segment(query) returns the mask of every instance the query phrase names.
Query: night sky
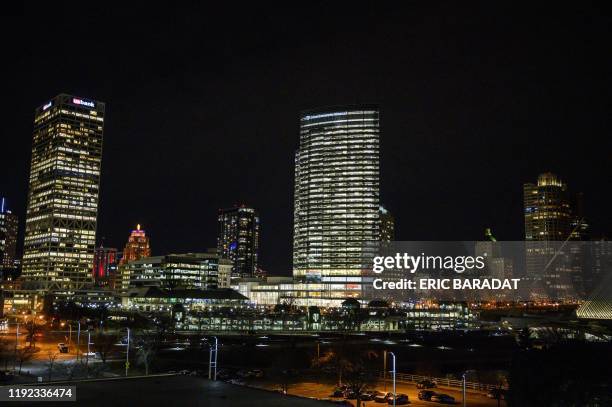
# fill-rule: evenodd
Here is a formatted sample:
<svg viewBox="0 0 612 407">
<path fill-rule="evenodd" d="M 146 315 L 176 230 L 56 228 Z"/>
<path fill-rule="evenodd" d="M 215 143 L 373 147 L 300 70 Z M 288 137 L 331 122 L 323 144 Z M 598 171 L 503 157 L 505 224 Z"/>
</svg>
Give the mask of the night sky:
<svg viewBox="0 0 612 407">
<path fill-rule="evenodd" d="M 102 1 L 98 9 L 62 8 L 54 1 L 49 9 L 12 10 L 1 19 L 3 82 L 0 192 L 24 224 L 34 108 L 61 92 L 107 102 L 98 233 L 107 246 L 123 247 L 131 229 L 139 222 L 151 237 L 153 253 L 200 251 L 216 245 L 217 209 L 242 201 L 260 210 L 262 230 L 261 264 L 274 275 L 289 275 L 291 266 L 293 191 L 293 156 L 298 144 L 298 112 L 318 106 L 352 103 L 378 103 L 381 109 L 381 201 L 396 215 L 397 240 L 479 240 L 490 226 L 499 240 L 523 239 L 522 185 L 548 170 L 559 173 L 574 192 L 585 192 L 586 216 L 594 234 L 611 234 L 610 202 L 612 145 L 611 141 L 612 12 L 580 2 L 566 8 L 514 2 L 407 2 L 401 10 L 391 1 L 388 9 L 358 6 L 354 1 L 333 7 L 319 2 L 296 3 L 296 8 L 244 7 L 235 2 L 226 10 L 207 7 L 151 10 L 153 4 L 114 7 Z"/>
</svg>

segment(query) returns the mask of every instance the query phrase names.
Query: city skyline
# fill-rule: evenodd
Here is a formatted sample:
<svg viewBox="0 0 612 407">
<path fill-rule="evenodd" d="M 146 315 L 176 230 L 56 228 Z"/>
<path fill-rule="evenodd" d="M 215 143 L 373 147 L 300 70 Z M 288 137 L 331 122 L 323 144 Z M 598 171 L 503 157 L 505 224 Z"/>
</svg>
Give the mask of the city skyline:
<svg viewBox="0 0 612 407">
<path fill-rule="evenodd" d="M 61 91 L 107 102 L 110 114 L 105 131 L 98 238 L 113 247 L 121 247 L 130 225 L 144 223 L 155 242 L 155 253 L 180 253 L 215 246 L 216 209 L 243 200 L 259 210 L 264 227 L 260 264 L 272 274 L 288 275 L 291 268 L 292 157 L 298 142 L 299 111 L 320 106 L 360 102 L 379 103 L 384 128 L 381 143 L 381 203 L 395 215 L 397 240 L 479 239 L 485 227 L 492 227 L 501 240 L 519 240 L 523 235 L 521 185 L 547 170 L 557 173 L 577 192 L 585 192 L 585 214 L 596 236 L 611 230 L 606 201 L 597 198 L 608 176 L 606 139 L 596 143 L 596 137 L 606 135 L 608 116 L 601 102 L 601 92 L 609 83 L 600 77 L 612 65 L 609 56 L 592 57 L 591 52 L 603 39 L 599 34 L 605 18 L 595 17 L 588 25 L 568 10 L 560 10 L 568 31 L 559 38 L 556 18 L 522 16 L 518 10 L 496 5 L 478 14 L 489 19 L 464 20 L 470 10 L 448 5 L 460 18 L 455 21 L 436 18 L 437 6 L 414 6 L 439 23 L 440 30 L 418 31 L 425 27 L 418 20 L 406 25 L 385 10 L 370 10 L 382 24 L 366 35 L 357 28 L 368 19 L 354 10 L 353 19 L 334 26 L 331 18 L 317 17 L 323 31 L 310 39 L 298 33 L 300 24 L 282 11 L 270 20 L 279 22 L 248 41 L 238 44 L 238 33 L 219 46 L 206 42 L 199 44 L 213 56 L 240 51 L 245 59 L 205 69 L 200 74 L 189 68 L 185 78 L 151 53 L 152 47 L 145 43 L 143 54 L 129 55 L 127 46 L 110 47 L 113 56 L 127 58 L 133 67 L 149 61 L 161 62 L 141 78 L 129 69 L 125 72 L 102 60 L 98 65 L 63 61 L 64 51 L 55 56 L 47 50 L 39 50 L 50 61 L 45 79 L 36 77 L 28 66 L 29 57 L 17 50 L 5 110 L 15 112 L 7 118 L 8 134 L 16 135 L 5 143 L 6 164 L 13 172 L 1 180 L 3 193 L 24 226 L 26 201 L 25 194 L 33 108 Z M 196 67 L 207 67 L 208 58 L 172 51 L 189 49 L 197 35 L 214 35 L 214 29 L 200 28 L 192 17 L 180 15 L 174 35 L 175 22 L 163 27 L 162 54 Z M 151 28 L 141 21 L 132 30 L 122 21 L 117 21 L 118 33 L 134 40 Z M 192 186 L 215 176 L 227 180 L 214 193 L 205 187 L 194 190 Z M 305 52 L 318 49 L 305 64 L 286 46 L 294 42 Z M 359 43 L 364 55 L 356 66 L 345 56 L 356 52 Z M 465 49 L 473 48 L 489 62 L 481 66 Z M 47 27 L 44 23 L 28 32 L 40 38 Z M 151 80 L 162 85 L 154 93 L 142 86 Z M 248 32 L 254 22 L 240 19 L 241 32 Z M 393 58 L 393 68 L 381 68 L 377 61 Z M 432 50 L 445 55 L 446 60 L 431 62 Z M 522 20 L 524 28 L 494 23 Z M 207 94 L 219 100 L 219 109 L 207 103 Z M 548 55 L 540 57 L 538 51 L 546 40 Z M 261 44 L 270 45 L 270 53 L 258 54 Z M 488 39 L 474 36 L 483 30 L 489 32 Z M 167 185 L 173 188 L 165 194 L 155 193 Z M 218 82 L 209 82 L 204 75 L 216 75 Z M 319 68 L 316 61 L 325 58 L 326 68 Z M 580 81 L 569 83 L 568 78 L 578 76 Z M 138 174 L 136 182 L 125 174 Z M 289 80 L 282 71 L 294 72 Z M 75 28 L 87 23 L 76 21 Z"/>
</svg>

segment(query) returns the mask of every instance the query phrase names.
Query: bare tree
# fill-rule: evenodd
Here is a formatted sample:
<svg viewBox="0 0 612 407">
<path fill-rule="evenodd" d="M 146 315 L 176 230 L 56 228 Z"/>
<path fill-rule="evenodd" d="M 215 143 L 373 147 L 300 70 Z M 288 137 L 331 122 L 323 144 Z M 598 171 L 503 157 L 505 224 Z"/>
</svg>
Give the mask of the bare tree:
<svg viewBox="0 0 612 407">
<path fill-rule="evenodd" d="M 0 338 L 0 364 L 4 364 L 4 370 L 8 370 L 8 362 L 10 358 L 11 360 L 13 341 L 4 338 Z"/>
<path fill-rule="evenodd" d="M 156 354 L 158 348 L 158 344 L 156 338 L 144 338 L 140 343 L 137 353 L 138 362 L 144 366 L 145 370 L 145 375 L 148 375 L 151 363 Z"/>
<path fill-rule="evenodd" d="M 16 350 L 16 360 L 19 368 L 18 369 L 18 373 L 21 374 L 23 364 L 31 360 L 36 352 L 34 348 L 30 347 L 23 347 Z"/>
<path fill-rule="evenodd" d="M 55 362 L 58 356 L 57 352 L 48 351 L 48 358 L 46 363 L 45 364 L 48 370 L 48 381 L 50 382 L 52 378 L 52 375 L 55 364 Z"/>
<path fill-rule="evenodd" d="M 99 353 L 101 361 L 105 364 L 110 353 L 114 348 L 119 339 L 118 335 L 106 333 L 100 330 L 98 330 L 94 338 L 93 351 Z"/>
<path fill-rule="evenodd" d="M 25 325 L 26 335 L 26 339 L 28 342 L 30 347 L 35 347 L 36 335 L 42 331 L 42 325 L 40 325 L 34 321 L 28 321 Z"/>
<path fill-rule="evenodd" d="M 345 384 L 351 392 L 355 394 L 357 402 L 357 407 L 361 406 L 361 394 L 367 389 L 375 385 L 378 380 L 377 360 L 379 356 L 377 352 L 365 352 L 348 346 L 346 339 L 327 352 L 316 361 L 319 366 L 332 366 L 337 374 L 338 386 Z"/>
<path fill-rule="evenodd" d="M 361 407 L 361 394 L 367 389 L 373 386 L 377 383 L 378 379 L 377 371 L 375 367 L 375 364 L 378 354 L 374 352 L 359 353 L 355 352 L 350 354 L 349 358 L 346 359 L 345 364 L 345 382 L 351 392 L 353 392 L 356 396 L 357 403 L 356 407 Z"/>
<path fill-rule="evenodd" d="M 57 364 L 55 367 L 56 371 L 62 376 L 66 377 L 68 381 L 72 381 L 74 377 L 79 375 L 86 371 L 86 367 L 83 361 L 75 361 L 74 360 L 61 364 Z"/>
</svg>

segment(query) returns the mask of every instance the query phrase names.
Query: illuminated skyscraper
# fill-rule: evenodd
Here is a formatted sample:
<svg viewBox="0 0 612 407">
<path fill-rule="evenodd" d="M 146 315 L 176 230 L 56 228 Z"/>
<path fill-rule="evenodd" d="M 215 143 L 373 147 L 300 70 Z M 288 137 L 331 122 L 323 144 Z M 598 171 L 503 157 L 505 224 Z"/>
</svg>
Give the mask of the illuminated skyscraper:
<svg viewBox="0 0 612 407">
<path fill-rule="evenodd" d="M 105 107 L 105 103 L 79 98 L 61 93 L 35 110 L 33 140 L 24 246 L 23 269 L 24 286 L 32 288 L 53 289 L 80 288 L 92 283 L 91 273 L 95 244 Z"/>
<path fill-rule="evenodd" d="M 16 266 L 16 247 L 18 227 L 18 217 L 5 207 L 5 199 L 1 197 L 0 202 L 0 279 L 1 279 L 5 270 L 12 273 Z"/>
<path fill-rule="evenodd" d="M 136 229 L 132 231 L 125 246 L 122 257 L 119 264 L 122 265 L 132 261 L 138 260 L 144 257 L 149 257 L 151 254 L 149 238 L 144 230 L 141 229 L 140 224 L 138 224 Z"/>
<path fill-rule="evenodd" d="M 379 211 L 380 215 L 380 241 L 387 243 L 391 242 L 395 240 L 395 220 L 393 216 L 387 209 L 380 205 Z"/>
<path fill-rule="evenodd" d="M 242 205 L 232 208 L 219 210 L 218 219 L 218 231 L 217 252 L 223 258 L 231 260 L 233 264 L 232 269 L 232 277 L 254 277 L 258 267 L 258 256 L 260 232 L 260 226 L 259 217 L 255 209 Z"/>
<path fill-rule="evenodd" d="M 562 241 L 567 239 L 571 232 L 572 213 L 567 185 L 558 178 L 555 174 L 549 173 L 539 175 L 537 184 L 529 183 L 524 184 L 525 234 L 525 240 L 548 241 Z"/>
<path fill-rule="evenodd" d="M 526 254 L 526 276 L 535 284 L 532 293 L 544 298 L 557 299 L 580 299 L 584 294 L 584 253 L 580 244 L 566 242 L 571 241 L 582 240 L 586 234 L 588 227 L 583 217 L 581 207 L 582 196 L 578 195 L 579 208 L 572 208 L 570 193 L 567 186 L 556 174 L 544 173 L 539 176 L 536 184 L 530 183 L 524 184 L 524 207 Z"/>
<path fill-rule="evenodd" d="M 364 251 L 364 245 L 380 241 L 379 184 L 379 112 L 376 106 L 364 105 L 320 109 L 303 112 L 300 119 L 300 141 L 295 161 L 293 268 L 294 277 L 300 280 L 329 284 L 328 289 L 336 291 L 338 296 L 360 296 L 364 260 L 369 256 Z"/>
<path fill-rule="evenodd" d="M 118 273 L 119 254 L 116 248 L 110 248 L 99 246 L 95 250 L 92 274 L 95 286 L 105 288 L 114 289 L 116 281 L 117 281 Z"/>
<path fill-rule="evenodd" d="M 130 273 L 130 269 L 126 265 L 131 262 L 151 256 L 150 244 L 149 239 L 146 235 L 145 231 L 141 229 L 140 224 L 138 224 L 136 229 L 132 231 L 125 246 L 121 260 L 119 262 L 119 270 L 118 272 L 121 277 L 121 284 L 115 282 L 115 288 L 126 290 L 129 285 L 131 276 Z"/>
</svg>

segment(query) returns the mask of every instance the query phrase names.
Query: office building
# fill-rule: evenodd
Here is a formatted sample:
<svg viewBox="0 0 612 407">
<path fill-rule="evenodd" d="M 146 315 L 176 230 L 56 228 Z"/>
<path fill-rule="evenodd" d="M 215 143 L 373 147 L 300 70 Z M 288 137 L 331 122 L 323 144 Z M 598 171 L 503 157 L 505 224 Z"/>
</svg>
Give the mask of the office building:
<svg viewBox="0 0 612 407">
<path fill-rule="evenodd" d="M 120 255 L 116 248 L 111 248 L 100 246 L 95 249 L 92 275 L 95 287 L 102 288 L 115 289 L 115 285 L 118 279 L 118 268 L 120 259 Z"/>
<path fill-rule="evenodd" d="M 532 284 L 531 293 L 534 299 L 577 300 L 584 296 L 584 254 L 580 244 L 574 241 L 583 239 L 588 227 L 579 208 L 572 208 L 572 200 L 566 183 L 553 173 L 543 173 L 538 178 L 537 183 L 524 183 L 524 210 L 526 250 L 526 280 Z M 582 202 L 581 195 L 577 201 Z"/>
<path fill-rule="evenodd" d="M 532 241 L 565 241 L 569 236 L 571 231 L 572 213 L 567 185 L 554 174 L 550 173 L 544 173 L 539 176 L 536 184 L 530 183 L 524 184 L 524 207 L 525 229 L 525 240 Z"/>
<path fill-rule="evenodd" d="M 259 217 L 255 209 L 242 205 L 231 208 L 219 210 L 218 219 L 218 229 L 217 252 L 222 257 L 231 260 L 233 264 L 232 269 L 232 277 L 246 278 L 254 276 L 258 268 L 258 258 L 260 231 L 260 224 Z"/>
<path fill-rule="evenodd" d="M 101 165 L 105 104 L 97 101 L 61 94 L 35 109 L 33 140 L 22 268 L 23 283 L 30 288 L 49 289 L 76 289 L 92 284 L 91 270 L 94 255 Z"/>
<path fill-rule="evenodd" d="M 140 224 L 138 224 L 136 229 L 131 231 L 130 235 L 124 249 L 122 257 L 119 264 L 122 265 L 132 261 L 138 260 L 144 257 L 149 257 L 151 254 L 150 243 L 149 238 L 144 230 L 142 230 Z"/>
<path fill-rule="evenodd" d="M 363 105 L 319 109 L 303 112 L 300 119 L 300 139 L 295 158 L 293 273 L 296 280 L 323 285 L 321 292 L 312 295 L 334 299 L 361 296 L 364 270 L 375 255 L 380 238 L 379 187 L 379 112 L 377 106 Z"/>
<path fill-rule="evenodd" d="M 185 254 L 172 254 L 161 256 L 144 257 L 130 262 L 122 266 L 125 285 L 124 289 L 131 289 L 143 287 L 157 287 L 161 289 L 213 289 L 218 287 L 219 269 L 223 276 L 227 276 L 232 263 L 226 259 L 220 259 L 216 253 L 187 253 Z M 224 282 L 224 286 L 228 283 Z"/>
<path fill-rule="evenodd" d="M 380 205 L 379 211 L 380 217 L 380 241 L 385 243 L 389 243 L 395 240 L 395 220 L 393 216 L 387 209 Z"/>
<path fill-rule="evenodd" d="M 7 208 L 5 198 L 1 198 L 0 205 L 0 279 L 4 279 L 13 275 L 17 265 L 16 251 L 18 227 L 18 217 Z"/>
</svg>

